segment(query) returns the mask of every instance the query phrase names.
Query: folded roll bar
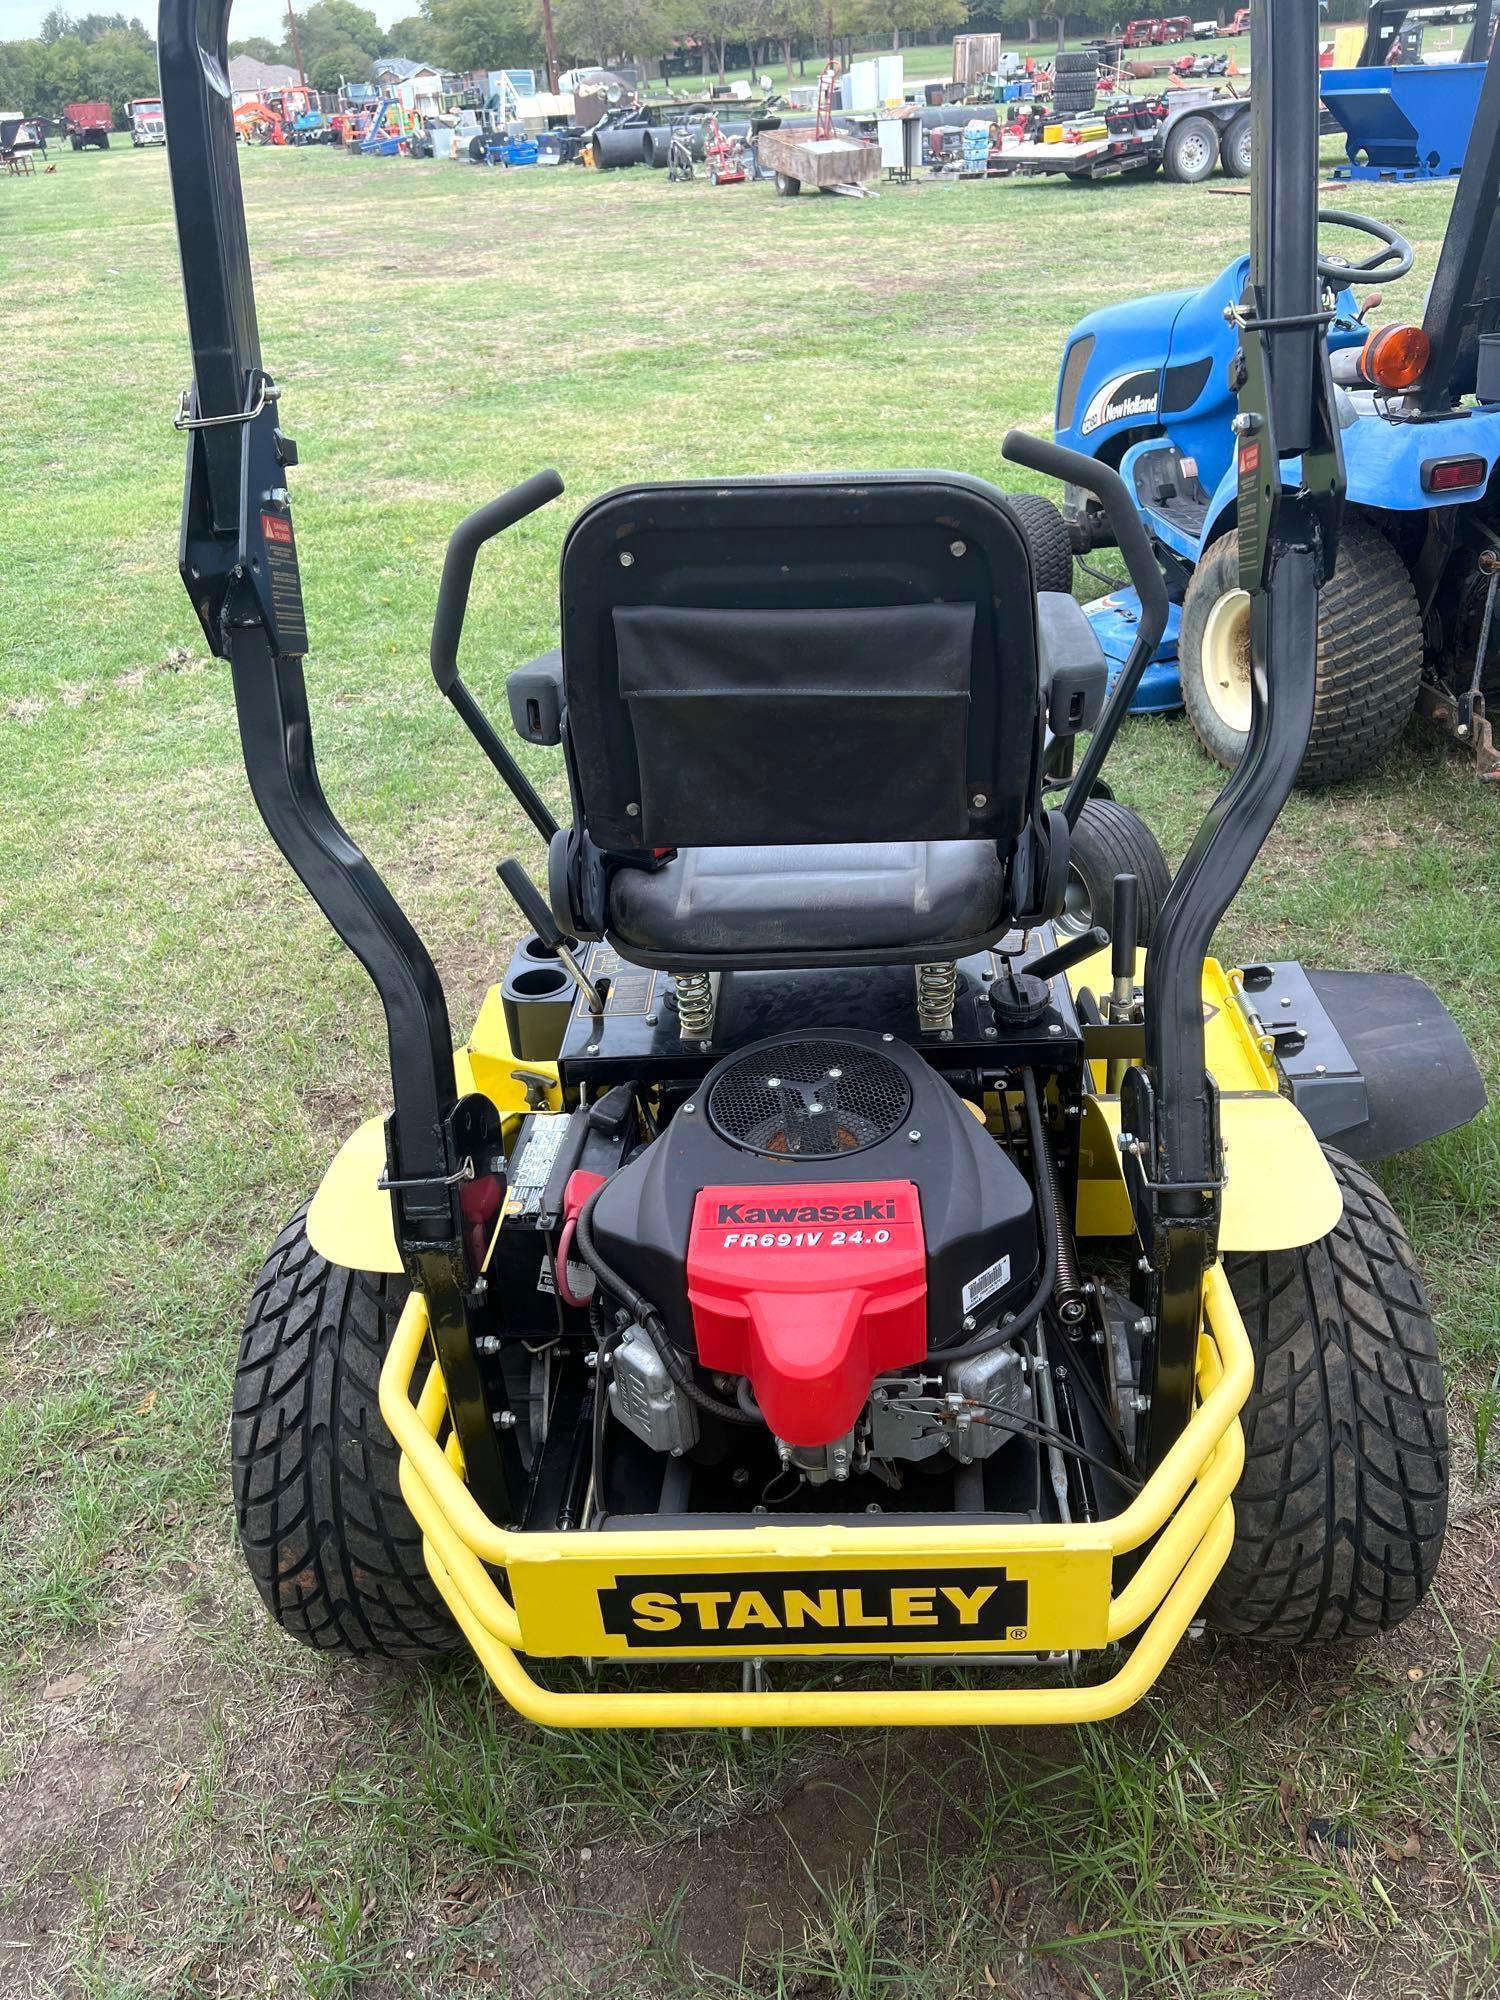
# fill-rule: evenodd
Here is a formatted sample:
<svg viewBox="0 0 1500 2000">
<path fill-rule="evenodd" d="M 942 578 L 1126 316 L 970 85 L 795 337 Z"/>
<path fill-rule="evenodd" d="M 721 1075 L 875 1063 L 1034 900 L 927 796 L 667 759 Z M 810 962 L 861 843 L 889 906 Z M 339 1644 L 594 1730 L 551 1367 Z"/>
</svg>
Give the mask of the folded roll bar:
<svg viewBox="0 0 1500 2000">
<path fill-rule="evenodd" d="M 295 446 L 278 425 L 278 390 L 262 364 L 232 112 L 227 43 L 230 0 L 160 0 L 158 59 L 194 374 L 176 422 L 189 438 L 179 567 L 211 649 L 230 663 L 243 756 L 255 803 L 280 850 L 374 984 L 385 1013 L 394 1105 L 387 1126 L 387 1171 L 397 1240 L 409 1277 L 430 1301 L 434 1337 L 470 1475 L 505 1519 L 520 1470 L 515 1445 L 498 1440 L 469 1335 L 466 1293 L 469 1284 L 458 1185 L 489 1162 L 496 1134 L 483 1099 L 458 1099 L 449 1019 L 440 979 L 426 947 L 376 869 L 334 816 L 318 780 L 302 665 L 307 639 L 285 468 L 297 463 Z"/>
</svg>

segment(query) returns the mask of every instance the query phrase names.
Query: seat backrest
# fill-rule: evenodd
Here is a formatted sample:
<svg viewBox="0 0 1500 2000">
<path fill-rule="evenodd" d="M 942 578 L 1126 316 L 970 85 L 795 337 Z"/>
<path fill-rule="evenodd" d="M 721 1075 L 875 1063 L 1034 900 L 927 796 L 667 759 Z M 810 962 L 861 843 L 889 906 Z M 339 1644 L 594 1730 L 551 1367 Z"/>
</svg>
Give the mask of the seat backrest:
<svg viewBox="0 0 1500 2000">
<path fill-rule="evenodd" d="M 562 642 L 567 747 L 579 821 L 597 847 L 618 853 L 681 847 L 968 839 L 992 840 L 1007 854 L 1031 811 L 1043 739 L 1035 597 L 1027 541 L 1001 494 L 983 482 L 958 475 L 916 472 L 860 478 L 821 476 L 638 486 L 607 494 L 579 515 L 565 542 L 562 566 Z"/>
</svg>

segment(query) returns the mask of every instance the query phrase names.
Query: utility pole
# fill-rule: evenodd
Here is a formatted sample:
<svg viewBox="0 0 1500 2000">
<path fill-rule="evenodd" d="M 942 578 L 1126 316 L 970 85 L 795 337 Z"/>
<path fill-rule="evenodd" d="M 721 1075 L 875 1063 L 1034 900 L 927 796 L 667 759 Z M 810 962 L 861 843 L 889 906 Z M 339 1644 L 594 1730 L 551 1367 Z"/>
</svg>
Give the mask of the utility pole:
<svg viewBox="0 0 1500 2000">
<path fill-rule="evenodd" d="M 548 76 L 549 93 L 557 94 L 559 86 L 560 68 L 552 12 L 551 0 L 541 0 L 542 19 Z"/>
<path fill-rule="evenodd" d="M 300 46 L 300 39 L 293 1 L 288 0 L 286 11 L 295 62 L 298 72 L 300 84 L 305 90 L 307 83 Z"/>
</svg>

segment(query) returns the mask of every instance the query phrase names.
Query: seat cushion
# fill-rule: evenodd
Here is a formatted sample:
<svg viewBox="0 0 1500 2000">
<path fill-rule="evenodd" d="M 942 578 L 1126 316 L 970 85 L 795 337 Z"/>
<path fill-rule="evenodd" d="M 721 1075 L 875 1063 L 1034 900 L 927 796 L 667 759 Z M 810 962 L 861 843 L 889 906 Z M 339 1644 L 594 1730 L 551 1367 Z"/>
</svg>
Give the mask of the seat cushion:
<svg viewBox="0 0 1500 2000">
<path fill-rule="evenodd" d="M 610 881 L 609 927 L 612 938 L 658 957 L 773 953 L 784 959 L 806 952 L 891 950 L 904 955 L 921 946 L 959 944 L 998 933 L 1004 901 L 1004 871 L 993 842 L 957 841 L 805 846 L 712 847 L 687 850 L 656 872 L 624 867 Z"/>
</svg>

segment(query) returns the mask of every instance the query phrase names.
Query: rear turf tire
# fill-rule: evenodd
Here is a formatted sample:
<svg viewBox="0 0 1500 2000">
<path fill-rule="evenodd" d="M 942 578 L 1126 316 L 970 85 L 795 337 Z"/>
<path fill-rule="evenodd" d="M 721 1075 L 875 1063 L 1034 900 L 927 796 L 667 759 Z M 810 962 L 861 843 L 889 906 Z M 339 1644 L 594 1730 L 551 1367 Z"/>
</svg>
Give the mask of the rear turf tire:
<svg viewBox="0 0 1500 2000">
<path fill-rule="evenodd" d="M 1080 934 L 1094 924 L 1110 925 L 1114 877 L 1122 872 L 1136 875 L 1138 886 L 1137 944 L 1149 947 L 1171 882 L 1170 870 L 1156 837 L 1144 820 L 1130 808 L 1114 800 L 1097 797 L 1086 800 L 1071 837 L 1066 907 L 1058 928 L 1070 934 Z"/>
<path fill-rule="evenodd" d="M 1317 681 L 1312 727 L 1297 783 L 1310 790 L 1359 776 L 1381 760 L 1399 739 L 1414 709 L 1423 658 L 1422 624 L 1417 597 L 1404 561 L 1376 526 L 1355 517 L 1341 527 L 1335 573 L 1319 596 Z M 1237 535 L 1231 533 L 1212 544 L 1193 574 L 1183 601 L 1178 652 L 1183 697 L 1189 720 L 1205 751 L 1228 769 L 1237 764 L 1249 735 L 1249 599 L 1239 588 Z"/>
<path fill-rule="evenodd" d="M 1052 501 L 1043 496 L 1023 493 L 1006 496 L 1009 507 L 1020 523 L 1031 554 L 1034 586 L 1037 591 L 1071 594 L 1073 585 L 1074 559 L 1067 523 Z"/>
<path fill-rule="evenodd" d="M 1449 1460 L 1442 1378 L 1434 1329 L 1407 1236 L 1377 1183 L 1360 1165 L 1328 1148 L 1345 1201 L 1342 1219 L 1328 1235 L 1302 1250 L 1227 1256 L 1226 1269 L 1255 1353 L 1255 1382 L 1244 1414 L 1247 1462 L 1234 1496 L 1235 1537 L 1229 1559 L 1205 1602 L 1208 1620 L 1218 1631 L 1286 1645 L 1366 1638 L 1400 1623 L 1419 1603 L 1433 1579 L 1446 1523 Z"/>
<path fill-rule="evenodd" d="M 778 170 L 775 174 L 775 189 L 778 196 L 791 198 L 801 194 L 801 180 Z"/>
<path fill-rule="evenodd" d="M 234 1389 L 231 1434 L 233 1492 L 241 1544 L 255 1584 L 272 1616 L 299 1641 L 317 1650 L 396 1659 L 437 1655 L 454 1649 L 457 1630 L 423 1563 L 421 1534 L 398 1489 L 399 1452 L 379 1412 L 377 1378 L 408 1289 L 405 1277 L 356 1272 L 329 1263 L 312 1250 L 302 1209 L 278 1238 L 254 1288 L 243 1333 Z"/>
</svg>

